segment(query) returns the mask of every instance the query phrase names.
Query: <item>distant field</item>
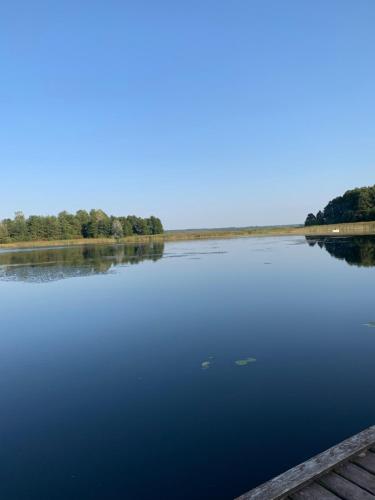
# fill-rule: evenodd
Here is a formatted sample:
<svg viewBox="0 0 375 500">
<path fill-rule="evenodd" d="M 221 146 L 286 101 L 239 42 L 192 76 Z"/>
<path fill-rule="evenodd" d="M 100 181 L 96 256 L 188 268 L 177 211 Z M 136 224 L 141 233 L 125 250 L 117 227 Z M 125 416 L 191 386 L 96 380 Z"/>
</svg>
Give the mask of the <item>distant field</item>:
<svg viewBox="0 0 375 500">
<path fill-rule="evenodd" d="M 197 233 L 228 232 L 233 233 L 231 232 L 247 231 L 260 230 L 258 229 L 265 230 L 269 230 L 269 229 L 273 230 L 279 228 L 286 228 L 284 227 L 293 228 L 299 228 L 304 226 L 301 224 L 290 224 L 286 226 L 284 225 L 260 226 L 230 227 L 205 228 L 175 229 L 177 230 L 166 230 L 165 233 Z"/>
<path fill-rule="evenodd" d="M 348 235 L 375 234 L 375 221 L 371 222 L 347 223 L 343 224 L 312 226 L 306 227 L 301 225 L 277 226 L 251 227 L 247 228 L 213 229 L 178 231 L 169 231 L 163 235 L 165 240 L 195 239 L 218 238 L 233 238 L 238 237 L 292 235 L 330 235 L 341 234 Z"/>
<path fill-rule="evenodd" d="M 265 236 L 302 235 L 358 235 L 375 234 L 375 221 L 373 222 L 365 222 L 305 227 L 303 226 L 272 226 L 262 227 L 215 229 L 172 230 L 167 231 L 163 234 L 150 236 L 131 236 L 117 240 L 112 238 L 63 240 L 14 242 L 7 244 L 0 244 L 0 249 L 6 249 L 65 246 L 122 243 L 128 243 L 130 244 L 156 242 L 207 239 L 231 238 Z"/>
</svg>

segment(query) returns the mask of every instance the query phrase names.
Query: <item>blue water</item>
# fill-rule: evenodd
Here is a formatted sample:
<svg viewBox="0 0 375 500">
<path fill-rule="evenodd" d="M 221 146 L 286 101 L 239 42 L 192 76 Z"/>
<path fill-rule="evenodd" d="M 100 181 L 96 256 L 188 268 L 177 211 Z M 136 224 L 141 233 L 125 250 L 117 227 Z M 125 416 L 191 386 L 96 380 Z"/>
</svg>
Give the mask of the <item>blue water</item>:
<svg viewBox="0 0 375 500">
<path fill-rule="evenodd" d="M 195 241 L 133 247 L 115 246 L 40 250 L 0 253 L 0 497 L 8 500 L 107 499 L 230 499 L 366 427 L 375 423 L 375 329 L 364 325 L 375 320 L 375 242 L 373 238 L 309 240 L 301 237 Z M 254 357 L 257 361 L 240 367 L 234 361 Z M 201 368 L 204 361 L 209 361 L 209 368 Z"/>
</svg>

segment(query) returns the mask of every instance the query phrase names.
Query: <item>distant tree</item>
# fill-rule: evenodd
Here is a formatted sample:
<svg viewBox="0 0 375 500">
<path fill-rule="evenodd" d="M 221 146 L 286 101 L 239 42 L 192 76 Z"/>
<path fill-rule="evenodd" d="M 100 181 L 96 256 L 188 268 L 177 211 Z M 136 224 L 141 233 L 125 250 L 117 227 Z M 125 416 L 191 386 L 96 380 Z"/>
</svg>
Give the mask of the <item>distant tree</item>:
<svg viewBox="0 0 375 500">
<path fill-rule="evenodd" d="M 305 222 L 305 226 L 312 226 L 317 225 L 317 220 L 314 214 L 310 213 L 309 213 L 307 217 Z"/>
<path fill-rule="evenodd" d="M 96 210 L 96 215 L 98 223 L 98 236 L 101 237 L 107 237 L 111 236 L 111 227 L 112 225 L 110 217 L 103 211 L 101 210 Z"/>
<path fill-rule="evenodd" d="M 148 221 L 150 229 L 150 234 L 162 234 L 164 231 L 163 226 L 159 218 L 152 216 L 148 219 Z"/>
<path fill-rule="evenodd" d="M 42 240 L 46 238 L 45 232 L 45 228 L 43 222 L 44 222 L 42 217 L 31 215 L 27 220 L 26 225 L 27 223 L 27 228 L 29 239 L 34 240 Z"/>
<path fill-rule="evenodd" d="M 78 221 L 75 216 L 65 211 L 59 213 L 58 216 L 59 227 L 62 240 L 63 239 L 73 239 L 81 237 L 81 227 Z"/>
<path fill-rule="evenodd" d="M 92 209 L 90 212 L 90 216 L 87 233 L 88 233 L 88 237 L 94 238 L 105 237 L 109 237 L 111 234 L 111 220 L 104 211 Z"/>
<path fill-rule="evenodd" d="M 316 221 L 318 225 L 322 225 L 325 224 L 325 220 L 324 215 L 322 211 L 318 211 L 317 215 L 316 216 Z"/>
<path fill-rule="evenodd" d="M 87 237 L 88 235 L 88 225 L 90 221 L 90 217 L 89 213 L 85 210 L 78 210 L 75 216 L 80 225 L 82 238 L 83 237 Z"/>
<path fill-rule="evenodd" d="M 144 235 L 148 235 L 152 234 L 151 231 L 150 226 L 147 219 L 142 218 L 138 218 L 138 220 L 136 226 L 136 230 L 137 234 Z"/>
<path fill-rule="evenodd" d="M 96 210 L 92 209 L 90 212 L 89 216 L 89 220 L 87 224 L 87 232 L 86 237 L 91 238 L 97 238 L 98 236 L 98 221 L 96 215 Z"/>
<path fill-rule="evenodd" d="M 7 243 L 9 239 L 9 236 L 7 224 L 4 222 L 0 222 L 0 243 Z"/>
<path fill-rule="evenodd" d="M 54 240 L 61 239 L 61 235 L 59 222 L 56 216 L 48 216 L 41 219 L 45 220 L 44 221 L 44 237 L 48 240 Z"/>
<path fill-rule="evenodd" d="M 12 223 L 8 229 L 10 235 L 13 240 L 18 241 L 27 241 L 29 238 L 26 221 L 23 212 L 19 211 L 15 213 L 15 217 Z"/>
<path fill-rule="evenodd" d="M 142 234 L 147 234 L 147 224 L 144 219 L 141 218 L 134 215 L 132 215 L 127 217 L 132 227 L 132 230 L 133 234 L 144 235 Z"/>
<path fill-rule="evenodd" d="M 121 223 L 123 232 L 123 236 L 129 236 L 133 234 L 132 224 L 129 220 L 128 217 L 120 217 L 119 220 Z"/>
<path fill-rule="evenodd" d="M 114 238 L 119 239 L 123 237 L 123 230 L 121 222 L 118 219 L 114 219 L 112 223 L 111 234 Z"/>
</svg>

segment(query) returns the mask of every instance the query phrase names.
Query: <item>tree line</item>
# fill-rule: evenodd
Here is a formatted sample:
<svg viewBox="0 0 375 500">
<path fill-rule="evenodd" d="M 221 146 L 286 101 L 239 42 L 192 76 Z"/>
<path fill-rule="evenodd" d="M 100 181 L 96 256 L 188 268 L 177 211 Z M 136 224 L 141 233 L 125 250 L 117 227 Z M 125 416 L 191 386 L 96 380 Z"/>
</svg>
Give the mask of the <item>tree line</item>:
<svg viewBox="0 0 375 500">
<path fill-rule="evenodd" d="M 316 215 L 309 213 L 305 222 L 305 226 L 342 223 L 375 221 L 375 186 L 368 187 L 356 188 L 345 192 L 342 196 L 336 197 L 327 204 L 323 211 L 320 210 Z"/>
<path fill-rule="evenodd" d="M 151 235 L 164 233 L 163 226 L 159 218 L 152 216 L 148 218 L 142 218 L 134 215 L 117 217 L 108 215 L 102 210 L 93 209 L 89 213 L 85 210 L 79 210 L 74 214 L 64 211 L 55 216 L 42 216 L 32 215 L 26 218 L 22 212 L 16 212 L 14 219 L 3 219 L 0 223 L 0 243 L 42 240 L 60 240 L 84 238 L 120 238 L 133 235 Z"/>
</svg>

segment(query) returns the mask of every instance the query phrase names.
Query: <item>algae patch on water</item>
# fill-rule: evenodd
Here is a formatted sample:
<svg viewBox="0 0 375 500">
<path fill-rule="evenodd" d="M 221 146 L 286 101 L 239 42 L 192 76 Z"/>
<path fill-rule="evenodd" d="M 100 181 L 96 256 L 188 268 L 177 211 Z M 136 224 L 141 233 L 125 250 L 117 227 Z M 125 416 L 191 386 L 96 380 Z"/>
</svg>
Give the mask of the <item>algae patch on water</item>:
<svg viewBox="0 0 375 500">
<path fill-rule="evenodd" d="M 215 357 L 213 355 L 209 355 L 206 360 L 201 363 L 201 368 L 205 370 L 206 370 L 211 367 L 214 361 Z"/>
<path fill-rule="evenodd" d="M 251 363 L 252 363 L 256 362 L 256 358 L 249 357 L 244 359 L 236 360 L 235 363 L 238 366 L 245 366 Z"/>
</svg>

